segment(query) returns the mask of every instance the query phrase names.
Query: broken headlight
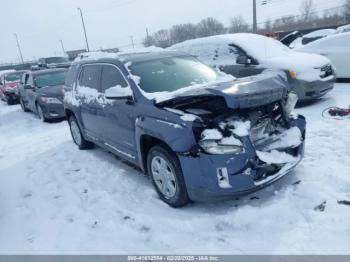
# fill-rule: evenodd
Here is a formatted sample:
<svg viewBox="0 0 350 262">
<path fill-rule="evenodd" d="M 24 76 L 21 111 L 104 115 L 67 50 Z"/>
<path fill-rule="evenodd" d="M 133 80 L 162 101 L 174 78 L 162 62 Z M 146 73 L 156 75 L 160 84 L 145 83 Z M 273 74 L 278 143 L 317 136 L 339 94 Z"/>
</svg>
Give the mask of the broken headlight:
<svg viewBox="0 0 350 262">
<path fill-rule="evenodd" d="M 243 146 L 234 145 L 230 145 L 222 144 L 218 141 L 214 140 L 203 140 L 199 142 L 200 147 L 207 153 L 215 155 L 213 154 L 239 154 L 243 152 Z"/>
<path fill-rule="evenodd" d="M 287 117 L 288 116 L 291 114 L 295 107 L 298 101 L 298 96 L 294 92 L 290 92 L 288 95 L 288 97 L 286 103 L 284 107 L 284 111 Z"/>
</svg>

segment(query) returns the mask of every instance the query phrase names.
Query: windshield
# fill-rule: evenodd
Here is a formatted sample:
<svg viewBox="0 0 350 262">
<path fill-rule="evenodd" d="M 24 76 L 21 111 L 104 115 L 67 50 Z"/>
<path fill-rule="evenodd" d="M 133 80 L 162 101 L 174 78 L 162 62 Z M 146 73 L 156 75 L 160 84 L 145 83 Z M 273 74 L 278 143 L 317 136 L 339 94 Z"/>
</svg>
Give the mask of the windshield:
<svg viewBox="0 0 350 262">
<path fill-rule="evenodd" d="M 49 86 L 53 86 L 62 85 L 65 83 L 65 79 L 67 72 L 68 71 L 63 71 L 59 72 L 55 72 L 38 75 L 34 77 L 34 79 L 35 83 L 38 88 Z"/>
<path fill-rule="evenodd" d="M 53 57 L 51 58 L 46 58 L 46 63 L 49 64 L 63 63 L 67 63 L 69 62 L 68 58 L 62 57 Z"/>
<path fill-rule="evenodd" d="M 131 73 L 141 78 L 139 85 L 142 90 L 148 93 L 163 92 L 165 91 L 170 92 L 186 87 L 198 84 L 205 84 L 216 80 L 220 77 L 215 70 L 210 67 L 205 65 L 192 57 L 173 57 L 169 58 L 164 58 L 156 60 L 135 63 L 130 66 Z"/>
<path fill-rule="evenodd" d="M 6 75 L 5 77 L 5 81 L 8 82 L 16 82 L 20 80 L 21 74 L 9 74 L 11 75 Z"/>
</svg>

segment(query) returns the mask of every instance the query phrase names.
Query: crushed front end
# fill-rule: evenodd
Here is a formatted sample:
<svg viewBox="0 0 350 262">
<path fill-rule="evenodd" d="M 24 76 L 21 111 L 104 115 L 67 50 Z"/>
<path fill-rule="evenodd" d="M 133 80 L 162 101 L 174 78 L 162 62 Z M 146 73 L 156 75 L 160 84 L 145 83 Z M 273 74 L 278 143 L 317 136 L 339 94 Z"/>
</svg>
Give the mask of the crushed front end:
<svg viewBox="0 0 350 262">
<path fill-rule="evenodd" d="M 224 100 L 209 98 L 198 103 L 202 109 L 190 108 L 196 106 L 195 99 L 190 105 L 182 106 L 181 110 L 188 113 L 196 113 L 198 117 L 193 123 L 193 132 L 198 144 L 191 152 L 178 153 L 183 171 L 189 195 L 192 200 L 199 201 L 206 201 L 229 198 L 239 195 L 253 192 L 274 182 L 286 175 L 301 161 L 304 153 L 304 146 L 306 121 L 303 116 L 290 116 L 290 105 L 281 100 L 261 106 L 232 110 L 225 108 Z M 222 106 L 218 106 L 221 102 Z"/>
</svg>

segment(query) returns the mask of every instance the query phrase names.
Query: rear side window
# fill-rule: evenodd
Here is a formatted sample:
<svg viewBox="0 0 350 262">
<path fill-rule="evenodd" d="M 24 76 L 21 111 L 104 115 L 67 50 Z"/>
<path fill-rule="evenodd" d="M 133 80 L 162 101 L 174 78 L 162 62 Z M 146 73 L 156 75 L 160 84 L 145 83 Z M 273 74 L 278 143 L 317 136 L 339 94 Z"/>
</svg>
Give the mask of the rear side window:
<svg viewBox="0 0 350 262">
<path fill-rule="evenodd" d="M 108 65 L 104 65 L 102 69 L 101 89 L 102 91 L 103 92 L 108 89 L 112 87 L 118 87 L 123 88 L 128 87 L 128 84 L 122 74 L 116 67 Z"/>
<path fill-rule="evenodd" d="M 101 91 L 100 84 L 101 68 L 103 68 L 99 65 L 84 65 L 81 71 L 79 79 L 79 86 L 82 86 L 98 90 L 100 93 Z"/>
</svg>

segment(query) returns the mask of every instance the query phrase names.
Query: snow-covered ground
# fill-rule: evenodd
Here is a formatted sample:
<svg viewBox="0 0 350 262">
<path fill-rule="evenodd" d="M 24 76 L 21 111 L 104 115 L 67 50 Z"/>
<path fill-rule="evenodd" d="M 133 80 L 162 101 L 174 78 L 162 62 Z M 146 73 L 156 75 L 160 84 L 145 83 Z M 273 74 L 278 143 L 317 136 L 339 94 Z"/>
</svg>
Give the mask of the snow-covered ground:
<svg viewBox="0 0 350 262">
<path fill-rule="evenodd" d="M 350 206 L 337 204 L 342 200 L 350 200 L 350 119 L 341 121 L 321 118 L 321 113 L 324 108 L 335 105 L 347 107 L 350 103 L 350 84 L 337 84 L 336 89 L 319 102 L 296 110 L 307 117 L 308 127 L 305 159 L 294 172 L 277 183 L 261 191 L 243 198 L 222 203 L 210 204 L 195 203 L 181 209 L 172 209 L 159 200 L 148 178 L 102 149 L 96 148 L 90 151 L 79 151 L 72 142 L 66 122 L 52 123 L 40 123 L 32 113 L 22 113 L 19 106 L 8 106 L 0 101 L 0 254 L 98 254 L 155 253 L 265 254 L 350 254 Z"/>
</svg>

